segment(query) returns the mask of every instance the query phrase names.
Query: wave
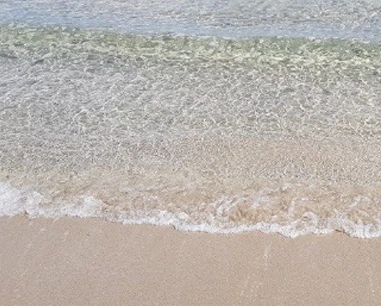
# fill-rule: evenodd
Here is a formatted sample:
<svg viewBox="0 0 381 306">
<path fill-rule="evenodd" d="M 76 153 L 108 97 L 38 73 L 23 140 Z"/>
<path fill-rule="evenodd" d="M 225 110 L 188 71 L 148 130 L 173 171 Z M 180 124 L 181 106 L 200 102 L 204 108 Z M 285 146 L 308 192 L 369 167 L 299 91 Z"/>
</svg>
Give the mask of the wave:
<svg viewBox="0 0 381 306">
<path fill-rule="evenodd" d="M 262 190 L 245 197 L 222 198 L 210 203 L 192 203 L 193 208 L 197 207 L 195 211 L 189 212 L 190 206 L 173 208 L 169 204 L 170 210 L 161 209 L 129 210 L 116 206 L 110 209 L 110 205 L 88 194 L 77 195 L 52 201 L 35 191 L 28 189 L 18 189 L 6 183 L 0 183 L 0 216 L 6 216 L 25 215 L 31 218 L 39 217 L 56 218 L 67 216 L 85 218 L 101 218 L 109 221 L 127 224 L 146 224 L 172 226 L 180 231 L 195 231 L 211 233 L 229 234 L 256 231 L 267 233 L 278 233 L 284 236 L 293 238 L 304 235 L 313 234 L 328 234 L 336 231 L 345 233 L 353 237 L 362 238 L 372 238 L 381 237 L 381 216 L 378 210 L 374 216 L 375 206 L 380 206 L 381 198 L 373 199 L 366 195 L 353 194 L 351 199 L 345 199 L 351 204 L 343 211 L 335 209 L 331 212 L 327 209 L 320 211 L 318 205 L 329 206 L 329 203 L 316 203 L 316 199 L 301 198 L 296 197 L 291 199 L 289 203 L 283 202 L 285 199 L 276 198 L 282 191 L 278 191 L 278 195 L 274 197 L 274 190 Z M 274 214 L 270 213 L 269 206 L 279 206 L 280 201 L 286 209 L 286 218 L 280 213 Z M 303 203 L 315 201 L 314 208 L 308 211 Z M 259 218 L 263 221 L 257 222 L 250 220 L 262 214 L 266 215 Z M 148 201 L 160 201 L 156 198 L 152 198 Z M 325 200 L 329 199 L 329 194 L 325 194 Z M 318 193 L 322 193 L 322 185 Z M 365 221 L 359 219 L 365 216 Z M 304 211 L 296 213 L 298 209 Z M 263 210 L 263 205 L 268 207 Z M 292 189 L 292 185 L 287 187 Z M 257 208 L 262 206 L 262 210 Z"/>
</svg>

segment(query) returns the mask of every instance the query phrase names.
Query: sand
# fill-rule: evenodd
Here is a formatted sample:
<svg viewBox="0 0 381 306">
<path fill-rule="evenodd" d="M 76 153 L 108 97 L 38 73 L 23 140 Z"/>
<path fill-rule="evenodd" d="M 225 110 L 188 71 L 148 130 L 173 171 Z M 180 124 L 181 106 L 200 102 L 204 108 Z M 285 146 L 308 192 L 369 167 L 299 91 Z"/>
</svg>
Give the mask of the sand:
<svg viewBox="0 0 381 306">
<path fill-rule="evenodd" d="M 355 239 L 339 233 L 325 236 L 308 236 L 291 239 L 280 236 L 257 233 L 230 235 L 179 232 L 172 228 L 143 225 L 128 226 L 94 219 L 61 218 L 57 220 L 20 217 L 9 218 L 1 217 L 0 222 L 0 305 L 147 305 L 357 305 L 381 305 L 381 263 L 380 259 L 381 239 Z"/>
</svg>

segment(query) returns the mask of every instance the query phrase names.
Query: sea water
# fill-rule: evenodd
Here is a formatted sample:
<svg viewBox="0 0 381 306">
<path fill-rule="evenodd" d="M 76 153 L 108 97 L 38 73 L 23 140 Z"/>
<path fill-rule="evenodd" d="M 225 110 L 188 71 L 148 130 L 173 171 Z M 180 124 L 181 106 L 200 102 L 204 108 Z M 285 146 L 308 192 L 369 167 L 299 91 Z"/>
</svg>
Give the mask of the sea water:
<svg viewBox="0 0 381 306">
<path fill-rule="evenodd" d="M 366 1 L 361 5 L 349 0 L 339 6 L 333 1 L 281 2 L 269 1 L 178 1 L 175 6 L 171 1 L 31 1 L 1 1 L 0 10 L 0 216 L 24 214 L 33 217 L 94 217 L 130 224 L 171 225 L 180 230 L 231 233 L 246 231 L 276 232 L 291 237 L 307 234 L 322 234 L 340 231 L 356 237 L 381 237 L 381 11 L 376 1 Z"/>
</svg>

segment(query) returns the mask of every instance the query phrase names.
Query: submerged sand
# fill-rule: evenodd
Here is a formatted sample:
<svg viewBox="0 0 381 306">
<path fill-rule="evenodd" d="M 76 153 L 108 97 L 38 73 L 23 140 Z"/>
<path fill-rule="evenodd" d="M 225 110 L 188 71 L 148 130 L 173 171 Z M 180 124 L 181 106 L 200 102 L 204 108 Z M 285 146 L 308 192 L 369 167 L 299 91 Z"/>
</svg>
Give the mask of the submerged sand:
<svg viewBox="0 0 381 306">
<path fill-rule="evenodd" d="M 226 235 L 181 232 L 168 227 L 137 225 L 128 226 L 95 219 L 63 218 L 57 220 L 37 218 L 16 217 L 12 218 L 2 217 L 0 221 L 0 305 L 209 305 L 375 305 L 381 303 L 381 262 L 379 258 L 381 239 L 355 239 L 339 233 L 325 236 L 310 235 L 293 239 L 280 236 L 257 233 Z"/>
</svg>

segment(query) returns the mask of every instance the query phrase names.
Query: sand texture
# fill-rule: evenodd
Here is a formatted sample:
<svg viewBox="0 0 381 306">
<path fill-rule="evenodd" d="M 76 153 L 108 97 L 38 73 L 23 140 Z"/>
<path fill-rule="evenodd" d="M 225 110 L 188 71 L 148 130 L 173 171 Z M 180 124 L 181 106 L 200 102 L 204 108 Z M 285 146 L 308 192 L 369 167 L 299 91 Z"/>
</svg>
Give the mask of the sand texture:
<svg viewBox="0 0 381 306">
<path fill-rule="evenodd" d="M 0 305 L 12 305 L 192 305 L 381 305 L 381 263 L 380 259 L 381 239 L 355 239 L 342 234 L 322 236 L 307 236 L 291 239 L 280 236 L 255 233 L 232 235 L 222 235 L 180 232 L 171 228 L 139 225 L 127 226 L 94 219 L 28 219 L 24 217 L 4 218 L 0 219 Z"/>
</svg>

